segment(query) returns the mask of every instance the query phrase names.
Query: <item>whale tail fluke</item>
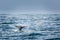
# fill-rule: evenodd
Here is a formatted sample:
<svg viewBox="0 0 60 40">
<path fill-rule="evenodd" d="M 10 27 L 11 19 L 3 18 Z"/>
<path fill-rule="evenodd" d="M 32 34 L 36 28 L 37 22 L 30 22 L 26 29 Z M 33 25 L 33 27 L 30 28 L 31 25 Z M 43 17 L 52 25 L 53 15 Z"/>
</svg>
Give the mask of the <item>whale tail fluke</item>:
<svg viewBox="0 0 60 40">
<path fill-rule="evenodd" d="M 23 28 L 25 28 L 25 26 L 15 26 L 20 30 L 18 31 L 22 31 Z"/>
</svg>

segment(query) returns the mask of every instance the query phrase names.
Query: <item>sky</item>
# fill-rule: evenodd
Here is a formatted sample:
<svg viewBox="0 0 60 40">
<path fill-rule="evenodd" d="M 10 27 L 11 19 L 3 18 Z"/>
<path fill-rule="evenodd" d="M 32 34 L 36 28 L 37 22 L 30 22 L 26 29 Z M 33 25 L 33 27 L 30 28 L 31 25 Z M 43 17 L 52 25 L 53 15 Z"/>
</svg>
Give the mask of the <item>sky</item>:
<svg viewBox="0 0 60 40">
<path fill-rule="evenodd" d="M 58 13 L 59 15 L 60 11 L 60 0 L 0 0 L 0 13 L 8 13 L 17 14 L 15 13 L 22 14 L 33 14 L 31 13 L 36 14 L 47 14 L 45 13 L 51 14 L 56 13 L 57 14 Z"/>
</svg>

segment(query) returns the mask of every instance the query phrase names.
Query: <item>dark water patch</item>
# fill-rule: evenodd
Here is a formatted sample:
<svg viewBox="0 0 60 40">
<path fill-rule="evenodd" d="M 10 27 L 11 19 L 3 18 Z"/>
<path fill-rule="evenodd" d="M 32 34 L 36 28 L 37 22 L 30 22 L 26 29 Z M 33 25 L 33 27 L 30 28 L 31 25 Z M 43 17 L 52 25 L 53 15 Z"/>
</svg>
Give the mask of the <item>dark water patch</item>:
<svg viewBox="0 0 60 40">
<path fill-rule="evenodd" d="M 8 23 L 0 23 L 3 24 L 16 24 L 12 22 Z"/>
<path fill-rule="evenodd" d="M 8 39 L 8 37 L 0 37 L 0 39 Z"/>
<path fill-rule="evenodd" d="M 51 39 L 45 39 L 48 40 L 60 40 L 60 38 L 53 38 Z"/>
<path fill-rule="evenodd" d="M 0 33 L 0 37 L 2 37 L 2 33 Z"/>
<path fill-rule="evenodd" d="M 57 23 L 56 23 L 56 26 L 60 26 L 60 22 L 59 24 Z"/>
<path fill-rule="evenodd" d="M 60 29 L 60 28 L 53 27 L 49 27 L 49 28 L 42 29 L 41 31 L 47 31 L 45 30 L 52 31 L 59 31 Z"/>
<path fill-rule="evenodd" d="M 54 20 L 56 21 L 60 21 L 60 17 L 58 17 Z"/>
<path fill-rule="evenodd" d="M 5 36 L 8 37 L 24 37 L 29 36 L 25 34 L 23 35 L 15 35 Z"/>
<path fill-rule="evenodd" d="M 53 35 L 58 35 L 58 37 L 60 32 L 54 32 L 50 34 Z"/>
<path fill-rule="evenodd" d="M 53 32 L 56 33 L 60 33 L 59 31 L 57 32 Z"/>
<path fill-rule="evenodd" d="M 31 36 L 27 37 L 23 38 L 25 39 L 37 39 L 37 37 Z"/>
<path fill-rule="evenodd" d="M 14 35 L 12 36 L 5 36 L 8 37 L 20 37 L 20 35 L 18 36 L 19 35 Z"/>
<path fill-rule="evenodd" d="M 39 35 L 42 36 L 46 36 L 46 34 L 36 33 L 32 33 L 27 36 L 35 36 Z"/>
</svg>

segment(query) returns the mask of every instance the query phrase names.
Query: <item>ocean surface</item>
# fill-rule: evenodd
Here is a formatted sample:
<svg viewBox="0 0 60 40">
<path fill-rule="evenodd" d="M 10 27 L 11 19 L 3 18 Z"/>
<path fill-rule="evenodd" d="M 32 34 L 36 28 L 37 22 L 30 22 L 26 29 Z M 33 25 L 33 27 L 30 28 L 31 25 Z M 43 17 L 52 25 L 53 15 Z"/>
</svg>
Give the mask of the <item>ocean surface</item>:
<svg viewBox="0 0 60 40">
<path fill-rule="evenodd" d="M 18 15 L 14 14 L 0 14 L 0 40 L 60 40 L 60 14 L 16 14 Z M 19 31 L 19 30 L 20 29 L 15 26 L 20 26 L 18 25 L 27 26 L 21 30 L 23 31 Z"/>
</svg>

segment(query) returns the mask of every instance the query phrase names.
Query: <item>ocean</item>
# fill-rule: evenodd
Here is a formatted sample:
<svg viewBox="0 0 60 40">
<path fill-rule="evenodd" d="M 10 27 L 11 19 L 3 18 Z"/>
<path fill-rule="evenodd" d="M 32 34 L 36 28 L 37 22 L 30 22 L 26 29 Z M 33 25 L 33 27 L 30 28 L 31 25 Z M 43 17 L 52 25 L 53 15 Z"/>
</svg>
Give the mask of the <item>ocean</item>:
<svg viewBox="0 0 60 40">
<path fill-rule="evenodd" d="M 12 14 L 0 14 L 0 40 L 60 40 L 60 14 L 16 14 L 18 15 Z M 19 25 L 25 26 L 27 26 L 21 30 L 23 31 L 19 31 L 19 28 L 15 27 L 17 26 L 21 26 Z"/>
</svg>

